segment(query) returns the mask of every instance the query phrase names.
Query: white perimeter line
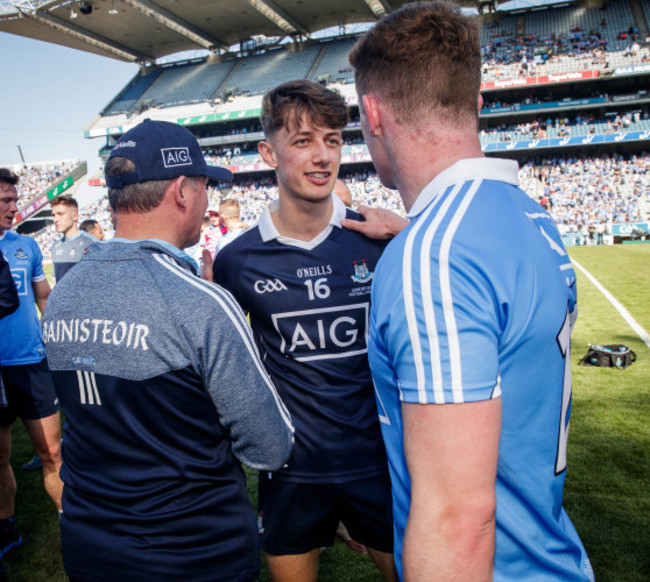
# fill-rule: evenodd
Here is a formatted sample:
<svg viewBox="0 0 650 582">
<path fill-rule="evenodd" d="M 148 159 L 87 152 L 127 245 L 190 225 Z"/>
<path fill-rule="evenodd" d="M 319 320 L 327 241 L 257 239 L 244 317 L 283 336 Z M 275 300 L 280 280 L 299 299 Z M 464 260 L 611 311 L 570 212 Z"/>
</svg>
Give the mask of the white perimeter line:
<svg viewBox="0 0 650 582">
<path fill-rule="evenodd" d="M 598 282 L 598 280 L 576 261 L 571 259 L 573 264 L 580 269 L 583 273 L 594 285 L 608 300 L 620 314 L 628 324 L 646 344 L 650 350 L 650 336 L 644 329 L 631 315 L 621 303 L 606 289 Z"/>
</svg>

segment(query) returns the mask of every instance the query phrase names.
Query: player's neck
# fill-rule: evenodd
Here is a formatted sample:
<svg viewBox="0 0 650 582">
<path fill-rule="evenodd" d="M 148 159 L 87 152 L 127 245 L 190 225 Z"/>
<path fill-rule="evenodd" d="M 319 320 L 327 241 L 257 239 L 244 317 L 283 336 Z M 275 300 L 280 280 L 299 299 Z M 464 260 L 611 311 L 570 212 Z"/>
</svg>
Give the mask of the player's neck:
<svg viewBox="0 0 650 582">
<path fill-rule="evenodd" d="M 300 200 L 280 194 L 278 210 L 270 215 L 275 227 L 282 236 L 307 242 L 312 240 L 326 229 L 331 219 L 333 211 L 333 204 L 331 196 L 324 200 L 314 201 Z"/>
<path fill-rule="evenodd" d="M 67 229 L 63 234 L 64 239 L 70 239 L 75 237 L 76 236 L 80 233 L 80 230 L 76 224 Z"/>
</svg>

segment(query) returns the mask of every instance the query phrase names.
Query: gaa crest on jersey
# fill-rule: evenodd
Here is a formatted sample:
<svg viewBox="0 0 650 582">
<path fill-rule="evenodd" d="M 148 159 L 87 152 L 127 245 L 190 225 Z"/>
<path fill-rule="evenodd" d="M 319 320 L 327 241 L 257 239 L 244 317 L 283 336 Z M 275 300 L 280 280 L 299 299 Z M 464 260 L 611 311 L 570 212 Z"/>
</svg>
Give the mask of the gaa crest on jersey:
<svg viewBox="0 0 650 582">
<path fill-rule="evenodd" d="M 365 259 L 361 259 L 361 261 L 353 261 L 354 269 L 354 275 L 350 276 L 353 282 L 362 284 L 367 283 L 371 281 L 373 277 L 373 273 L 368 269 Z"/>
<path fill-rule="evenodd" d="M 15 252 L 15 257 L 20 260 L 25 260 L 29 259 L 27 254 L 22 248 L 18 248 Z"/>
<path fill-rule="evenodd" d="M 283 291 L 287 291 L 288 289 L 284 283 L 277 278 L 273 280 L 269 279 L 257 280 L 254 285 L 254 290 L 259 294 L 277 292 Z"/>
</svg>

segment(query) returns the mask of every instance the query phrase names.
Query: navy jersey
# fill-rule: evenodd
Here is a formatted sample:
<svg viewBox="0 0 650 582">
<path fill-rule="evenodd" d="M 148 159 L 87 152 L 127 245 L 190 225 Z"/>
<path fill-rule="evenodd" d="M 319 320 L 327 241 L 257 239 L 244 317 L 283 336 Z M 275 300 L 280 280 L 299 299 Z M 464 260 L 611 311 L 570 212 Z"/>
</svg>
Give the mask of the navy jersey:
<svg viewBox="0 0 650 582">
<path fill-rule="evenodd" d="M 273 225 L 270 213 L 278 202 L 266 209 L 258 225 L 240 235 L 218 254 L 215 263 L 215 281 L 230 290 L 250 317 L 252 328 L 265 365 L 290 412 L 296 431 L 296 439 L 289 465 L 273 477 L 295 481 L 342 482 L 385 472 L 387 468 L 367 356 L 368 323 L 371 282 L 374 270 L 385 244 L 340 227 L 340 220 L 345 217 L 358 219 L 359 215 L 348 210 L 334 197 L 334 212 L 328 228 L 309 243 L 281 237 Z"/>
<path fill-rule="evenodd" d="M 56 390 L 66 418 L 61 476 L 65 484 L 61 528 L 64 565 L 70 576 L 97 581 L 133 580 L 156 582 L 163 580 L 254 580 L 258 577 L 259 557 L 257 529 L 238 459 L 255 468 L 268 470 L 282 467 L 291 452 L 291 421 L 260 361 L 246 319 L 231 295 L 217 286 L 197 278 L 181 252 L 160 241 L 123 242 L 115 240 L 90 247 L 84 260 L 67 274 L 50 295 L 43 320 L 43 335 Z"/>
<path fill-rule="evenodd" d="M 51 253 L 53 266 L 53 276 L 58 283 L 68 271 L 82 259 L 86 251 L 86 248 L 98 240 L 96 238 L 84 231 L 80 231 L 77 235 L 69 239 L 64 237 L 54 242 L 51 249 Z"/>
<path fill-rule="evenodd" d="M 0 319 L 14 312 L 19 307 L 19 300 L 15 284 L 8 264 L 0 251 Z"/>
</svg>

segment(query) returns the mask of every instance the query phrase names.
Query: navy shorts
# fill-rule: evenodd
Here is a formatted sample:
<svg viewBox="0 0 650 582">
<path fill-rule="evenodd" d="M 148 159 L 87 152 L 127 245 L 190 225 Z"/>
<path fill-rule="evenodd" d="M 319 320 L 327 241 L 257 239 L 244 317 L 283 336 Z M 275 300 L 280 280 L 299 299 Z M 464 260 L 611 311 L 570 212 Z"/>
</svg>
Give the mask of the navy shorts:
<svg viewBox="0 0 650 582">
<path fill-rule="evenodd" d="M 345 525 L 352 539 L 373 549 L 388 553 L 393 553 L 393 528 L 391 488 L 389 474 L 343 483 L 298 483 L 268 478 L 269 473 L 261 473 L 259 480 L 258 523 L 263 551 L 271 555 L 292 555 L 305 553 L 317 548 L 332 545 L 339 521 Z"/>
<path fill-rule="evenodd" d="M 17 417 L 26 420 L 45 418 L 56 413 L 60 408 L 54 387 L 52 376 L 47 364 L 47 360 L 43 359 L 42 361 L 34 364 L 28 364 L 0 367 L 3 389 L 0 399 L 0 426 L 8 426 L 14 423 Z"/>
</svg>

